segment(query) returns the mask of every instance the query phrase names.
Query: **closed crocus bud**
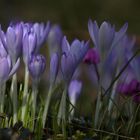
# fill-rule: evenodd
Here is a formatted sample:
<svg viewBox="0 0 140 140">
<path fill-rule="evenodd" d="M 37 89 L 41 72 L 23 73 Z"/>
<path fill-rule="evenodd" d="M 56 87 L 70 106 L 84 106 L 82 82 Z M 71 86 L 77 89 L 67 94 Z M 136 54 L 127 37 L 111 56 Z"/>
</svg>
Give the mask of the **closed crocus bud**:
<svg viewBox="0 0 140 140">
<path fill-rule="evenodd" d="M 10 56 L 13 62 L 15 63 L 18 58 L 19 57 L 20 57 L 22 49 L 22 41 L 23 31 L 21 23 L 16 23 L 18 24 L 13 25 L 15 24 L 9 26 L 5 34 L 1 29 L 0 36 L 3 44 Z"/>
<path fill-rule="evenodd" d="M 53 27 L 51 28 L 49 33 L 48 36 L 47 41 L 49 49 L 50 57 L 53 53 L 57 52 L 59 56 L 61 52 L 61 45 L 63 37 L 63 34 L 61 29 L 59 25 L 53 25 L 55 26 L 51 26 Z"/>
<path fill-rule="evenodd" d="M 29 71 L 33 79 L 38 80 L 39 80 L 39 79 L 41 75 L 44 71 L 45 70 L 46 62 L 45 57 L 42 55 L 34 55 L 36 56 L 32 56 L 29 62 L 28 69 L 29 67 Z"/>
<path fill-rule="evenodd" d="M 68 89 L 68 93 L 70 100 L 73 105 L 75 105 L 75 103 L 80 94 L 82 87 L 82 83 L 80 81 L 74 80 L 72 81 L 71 81 Z"/>
<path fill-rule="evenodd" d="M 98 52 L 96 48 L 93 48 L 89 49 L 84 59 L 84 62 L 88 64 L 98 64 L 100 61 L 100 57 Z"/>
<path fill-rule="evenodd" d="M 59 62 L 58 54 L 56 53 L 54 53 L 51 58 L 50 65 L 50 83 L 51 85 L 55 82 L 58 71 L 58 68 L 59 64 L 58 66 Z"/>
<path fill-rule="evenodd" d="M 12 59 L 18 60 L 16 59 L 21 55 L 22 47 L 22 43 L 23 31 L 21 23 L 19 23 L 10 27 L 8 27 L 6 34 L 7 45 L 7 49 Z"/>
<path fill-rule="evenodd" d="M 25 64 L 28 65 L 28 63 L 31 57 L 34 53 L 37 41 L 36 34 L 32 32 L 27 33 L 27 31 L 23 38 L 23 59 Z"/>
<path fill-rule="evenodd" d="M 0 66 L 1 64 L 0 69 L 0 82 L 6 82 L 9 78 L 11 76 L 15 73 L 18 68 L 20 63 L 20 59 L 17 60 L 15 64 L 15 65 L 12 66 L 11 60 L 9 55 L 8 55 L 4 57 L 0 57 Z"/>
<path fill-rule="evenodd" d="M 45 23 L 47 24 L 41 23 L 34 23 L 31 29 L 31 31 L 35 33 L 37 37 L 37 45 L 35 51 L 35 53 L 39 53 L 38 52 L 40 48 L 45 42 L 47 38 L 48 34 L 50 30 L 50 22 Z"/>
<path fill-rule="evenodd" d="M 71 104 L 75 106 L 77 98 L 78 98 L 81 92 L 82 87 L 82 83 L 80 81 L 74 80 L 72 81 L 71 81 L 68 89 L 68 93 Z M 74 114 L 74 111 L 73 106 L 70 105 L 69 111 L 70 109 L 70 115 L 69 119 L 71 120 Z"/>
</svg>

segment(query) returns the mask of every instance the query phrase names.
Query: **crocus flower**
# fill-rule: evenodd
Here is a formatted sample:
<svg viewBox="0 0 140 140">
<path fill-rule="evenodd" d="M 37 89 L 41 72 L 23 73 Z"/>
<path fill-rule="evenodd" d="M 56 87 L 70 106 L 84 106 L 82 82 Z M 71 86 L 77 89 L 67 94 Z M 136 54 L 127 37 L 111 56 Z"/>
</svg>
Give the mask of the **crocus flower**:
<svg viewBox="0 0 140 140">
<path fill-rule="evenodd" d="M 53 82 L 55 82 L 58 71 L 58 67 L 59 65 L 58 66 L 59 62 L 58 54 L 56 53 L 54 53 L 51 58 L 50 65 L 50 83 L 51 85 L 55 83 Z"/>
<path fill-rule="evenodd" d="M 55 25 L 53 26 L 52 26 L 48 35 L 47 41 L 49 49 L 50 57 L 53 53 L 57 52 L 60 57 L 61 49 L 61 45 L 63 37 L 63 34 L 61 29 L 59 25 Z"/>
<path fill-rule="evenodd" d="M 104 21 L 101 25 L 99 29 L 97 22 L 96 21 L 92 22 L 92 20 L 89 20 L 88 24 L 88 28 L 90 36 L 95 46 L 99 51 L 100 57 L 101 57 L 101 61 L 103 61 L 105 59 L 112 49 L 112 48 L 116 46 L 123 37 L 124 36 L 127 29 L 127 24 L 126 24 L 117 32 L 115 32 L 115 30 L 114 26 L 112 26 L 107 22 Z"/>
<path fill-rule="evenodd" d="M 34 54 L 35 50 L 37 43 L 36 45 L 37 39 L 36 34 L 32 32 L 28 32 L 30 33 L 26 32 L 23 38 L 23 42 L 22 40 L 23 44 L 23 59 L 25 64 L 28 65 L 28 63 L 32 55 Z"/>
<path fill-rule="evenodd" d="M 41 75 L 44 71 L 45 70 L 46 62 L 45 57 L 41 55 L 35 55 L 37 56 L 32 56 L 29 62 L 29 66 L 27 67 L 29 67 L 29 71 L 33 79 L 38 80 L 39 80 L 39 79 Z"/>
<path fill-rule="evenodd" d="M 100 61 L 100 57 L 98 51 L 97 53 L 97 49 L 93 48 L 89 49 L 84 59 L 84 62 L 90 64 L 98 64 Z"/>
<path fill-rule="evenodd" d="M 66 38 L 67 37 L 64 37 L 62 43 L 62 51 L 61 64 L 61 68 L 64 79 L 68 82 L 69 82 L 69 81 L 72 77 L 74 72 L 79 64 L 83 59 L 88 50 L 88 46 L 89 42 L 84 43 L 84 41 L 80 41 L 76 39 L 73 41 L 71 45 L 68 42 Z"/>
<path fill-rule="evenodd" d="M 34 32 L 36 34 L 37 40 L 37 45 L 35 49 L 35 53 L 39 53 L 38 52 L 40 48 L 45 42 L 47 38 L 48 34 L 50 30 L 50 22 L 45 23 L 47 24 L 41 23 L 34 23 L 31 29 L 31 32 Z"/>
<path fill-rule="evenodd" d="M 10 56 L 13 62 L 15 63 L 18 58 L 19 57 L 20 57 L 22 49 L 22 39 L 23 33 L 22 24 L 20 23 L 18 23 L 14 25 L 10 25 L 7 29 L 7 30 L 5 34 L 0 28 L 0 36 L 3 44 Z"/>
<path fill-rule="evenodd" d="M 72 104 L 75 105 L 75 103 L 80 94 L 82 87 L 82 83 L 81 82 L 76 80 L 72 80 L 69 85 L 68 92 L 69 97 Z"/>
<path fill-rule="evenodd" d="M 72 80 L 69 85 L 68 92 L 69 97 L 71 104 L 75 106 L 77 98 L 78 98 L 81 92 L 82 87 L 82 83 L 80 81 L 76 80 Z M 73 106 L 70 105 L 70 112 L 71 110 L 70 114 L 70 118 L 68 119 L 72 119 L 72 118 L 74 114 L 74 111 Z"/>
<path fill-rule="evenodd" d="M 2 83 L 7 81 L 10 77 L 11 76 L 16 72 L 18 68 L 20 63 L 20 59 L 17 60 L 15 64 L 15 65 L 12 66 L 12 64 L 11 59 L 9 55 L 8 55 L 4 57 L 1 57 L 0 55 L 0 66 L 1 64 L 0 69 L 0 82 L 2 82 Z"/>
</svg>

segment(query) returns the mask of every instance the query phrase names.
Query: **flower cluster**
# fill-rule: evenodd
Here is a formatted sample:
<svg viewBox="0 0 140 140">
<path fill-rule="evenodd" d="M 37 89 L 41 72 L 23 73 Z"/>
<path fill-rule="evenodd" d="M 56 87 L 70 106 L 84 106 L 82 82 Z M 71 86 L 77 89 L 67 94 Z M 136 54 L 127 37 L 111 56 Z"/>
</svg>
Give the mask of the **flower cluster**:
<svg viewBox="0 0 140 140">
<path fill-rule="evenodd" d="M 116 31 L 115 26 L 105 21 L 99 26 L 96 21 L 89 20 L 88 25 L 88 29 L 91 41 L 82 41 L 75 39 L 70 43 L 68 42 L 67 37 L 63 35 L 61 28 L 57 25 L 51 26 L 50 22 L 45 23 L 26 23 L 22 22 L 16 23 L 11 23 L 5 32 L 0 27 L 0 65 L 1 63 L 0 72 L 0 92 L 1 96 L 0 101 L 0 113 L 3 113 L 8 110 L 11 115 L 13 112 L 13 117 L 8 120 L 5 124 L 11 121 L 14 125 L 18 120 L 22 120 L 25 126 L 28 125 L 29 119 L 41 118 L 41 121 L 32 121 L 29 129 L 35 130 L 37 126 L 42 128 L 46 125 L 49 109 L 56 108 L 51 113 L 57 114 L 57 118 L 53 123 L 57 122 L 58 127 L 62 126 L 62 131 L 65 137 L 66 135 L 66 125 L 67 119 L 72 120 L 74 116 L 74 107 L 84 85 L 82 80 L 78 80 L 80 75 L 83 79 L 84 75 L 79 74 L 79 68 L 80 70 L 79 64 L 83 61 L 89 65 L 86 65 L 87 74 L 93 82 L 97 96 L 94 125 L 95 128 L 106 128 L 107 123 L 112 119 L 121 117 L 122 114 L 114 109 L 115 105 L 120 107 L 120 96 L 123 96 L 132 98 L 132 103 L 140 103 L 140 56 L 134 57 L 137 53 L 135 55 L 135 38 L 129 38 L 126 32 L 128 26 L 127 23 L 118 31 Z M 45 95 L 46 100 L 43 99 L 39 93 L 38 88 L 41 76 L 49 64 L 49 77 L 44 84 L 50 83 L 45 87 L 49 89 Z M 17 71 L 20 65 L 21 58 L 25 65 L 25 74 L 24 85 L 21 84 L 20 91 L 18 90 L 17 83 Z M 5 91 L 6 81 L 12 76 L 10 95 L 4 95 Z M 47 56 L 47 62 L 45 57 L 40 53 L 41 46 L 47 46 L 48 48 Z M 12 102 L 12 109 L 7 109 L 6 104 L 3 100 L 7 99 L 7 96 L 11 98 Z M 51 99 L 58 94 L 62 100 L 57 100 L 51 104 Z M 32 90 L 29 90 L 29 75 L 32 79 Z M 109 126 L 113 125 L 113 128 L 117 127 L 113 119 L 113 123 Z M 104 124 L 104 119 L 107 115 L 108 120 Z M 132 115 L 136 108 L 130 110 Z M 90 43 L 95 47 L 89 48 Z M 75 72 L 78 73 L 75 79 Z M 131 118 L 130 120 L 135 120 L 135 118 Z M 67 101 L 70 101 L 69 106 Z M 67 111 L 67 105 L 69 109 Z M 133 125 L 133 122 L 129 123 Z M 66 115 L 69 114 L 69 117 Z M 125 115 L 130 113 L 126 113 Z"/>
</svg>

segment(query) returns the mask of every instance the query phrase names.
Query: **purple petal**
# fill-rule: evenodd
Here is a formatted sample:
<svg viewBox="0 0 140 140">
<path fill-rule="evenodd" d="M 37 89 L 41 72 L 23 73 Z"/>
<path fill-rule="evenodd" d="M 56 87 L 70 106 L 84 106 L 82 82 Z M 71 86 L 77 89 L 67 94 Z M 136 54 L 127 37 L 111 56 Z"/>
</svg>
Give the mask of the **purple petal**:
<svg viewBox="0 0 140 140">
<path fill-rule="evenodd" d="M 114 28 L 111 28 L 110 26 L 107 22 L 103 22 L 100 28 L 99 33 L 99 44 L 101 53 L 104 53 L 105 49 L 107 52 L 108 50 L 111 46 L 112 42 L 114 38 L 115 33 Z"/>
<path fill-rule="evenodd" d="M 128 23 L 124 24 L 124 25 L 119 31 L 115 33 L 115 38 L 114 38 L 112 46 L 114 46 L 122 39 L 126 32 L 128 27 Z"/>
<path fill-rule="evenodd" d="M 62 42 L 62 52 L 68 53 L 66 52 L 70 51 L 70 46 L 66 38 L 66 36 L 64 36 Z"/>
<path fill-rule="evenodd" d="M 52 85 L 54 82 L 55 82 L 58 71 L 59 58 L 57 54 L 58 53 L 54 53 L 51 58 L 50 65 L 50 81 Z"/>
<path fill-rule="evenodd" d="M 92 40 L 97 48 L 98 46 L 99 48 L 99 40 L 98 35 L 99 29 L 98 25 L 96 21 L 92 22 L 91 18 L 90 20 L 89 18 L 88 25 L 88 29 L 90 36 L 92 39 Z"/>
<path fill-rule="evenodd" d="M 9 71 L 10 73 L 10 68 L 6 57 L 4 57 L 0 59 L 0 67 L 1 65 L 0 70 L 0 78 L 1 82 L 3 82 L 7 80 L 8 79 Z"/>
<path fill-rule="evenodd" d="M 80 94 L 82 87 L 82 83 L 80 81 L 74 80 L 72 82 L 71 80 L 68 90 L 68 94 L 71 101 L 76 101 L 78 97 Z"/>
<path fill-rule="evenodd" d="M 18 68 L 19 68 L 20 62 L 20 58 L 18 58 L 15 64 L 12 68 L 12 69 L 9 74 L 9 78 L 10 77 L 14 74 L 15 74 Z"/>
</svg>

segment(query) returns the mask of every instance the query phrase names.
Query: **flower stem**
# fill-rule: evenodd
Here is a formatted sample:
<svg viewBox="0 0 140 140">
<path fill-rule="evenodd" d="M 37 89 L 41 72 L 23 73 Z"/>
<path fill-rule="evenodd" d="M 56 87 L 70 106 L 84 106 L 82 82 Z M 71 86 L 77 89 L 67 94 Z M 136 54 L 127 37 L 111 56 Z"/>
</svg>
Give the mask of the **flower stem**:
<svg viewBox="0 0 140 140">
<path fill-rule="evenodd" d="M 98 93 L 96 107 L 95 114 L 95 118 L 94 127 L 97 128 L 98 126 L 98 120 L 100 116 L 98 115 L 100 115 L 101 101 L 101 94 L 102 96 L 101 89 L 101 84 L 99 80 L 99 82 Z"/>
<path fill-rule="evenodd" d="M 38 89 L 38 83 L 37 82 L 33 82 L 32 89 L 32 96 L 31 94 L 32 98 L 32 120 L 33 118 L 32 130 L 34 130 L 35 125 L 34 121 L 35 122 L 36 106 L 37 99 Z"/>
<path fill-rule="evenodd" d="M 17 108 L 18 104 L 17 95 L 17 77 L 16 73 L 15 73 L 12 78 L 12 82 L 10 91 L 10 95 L 13 102 L 13 126 L 17 121 Z"/>
<path fill-rule="evenodd" d="M 5 83 L 1 83 L 0 86 L 0 113 L 4 113 L 4 100 L 5 92 L 6 84 Z"/>
<path fill-rule="evenodd" d="M 29 73 L 28 66 L 26 66 L 25 69 L 25 75 L 24 84 L 24 88 L 22 100 L 23 100 L 22 103 L 22 112 L 21 119 L 24 123 L 25 119 L 26 108 L 27 100 L 28 89 L 29 77 Z"/>
<path fill-rule="evenodd" d="M 108 107 L 109 115 L 111 112 L 114 104 L 113 103 L 116 96 L 115 97 L 116 93 L 116 88 L 118 83 L 117 80 L 114 84 L 113 88 L 110 99 L 109 98 L 109 103 Z"/>
<path fill-rule="evenodd" d="M 66 138 L 66 104 L 67 90 L 67 86 L 66 86 L 63 92 L 61 100 L 59 109 L 58 114 L 58 125 L 60 125 L 60 121 L 62 121 L 62 129 L 64 137 Z"/>
<path fill-rule="evenodd" d="M 45 104 L 44 112 L 43 113 L 43 117 L 42 122 L 43 120 L 42 124 L 43 122 L 43 129 L 45 127 L 46 119 L 48 112 L 50 102 L 52 93 L 52 86 L 50 86 L 49 91 L 46 97 Z"/>
</svg>

